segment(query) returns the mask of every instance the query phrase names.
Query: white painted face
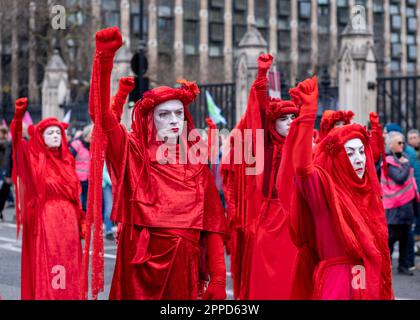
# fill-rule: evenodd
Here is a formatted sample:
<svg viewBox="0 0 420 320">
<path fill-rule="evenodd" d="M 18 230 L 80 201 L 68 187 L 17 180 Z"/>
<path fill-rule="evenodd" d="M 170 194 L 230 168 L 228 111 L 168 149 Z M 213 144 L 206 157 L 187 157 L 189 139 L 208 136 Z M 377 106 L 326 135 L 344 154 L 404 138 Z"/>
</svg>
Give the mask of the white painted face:
<svg viewBox="0 0 420 320">
<path fill-rule="evenodd" d="M 44 142 L 48 148 L 56 148 L 61 146 L 62 139 L 61 130 L 58 126 L 49 126 L 44 130 L 43 135 Z"/>
<path fill-rule="evenodd" d="M 356 139 L 351 139 L 346 142 L 344 146 L 347 154 L 351 163 L 353 168 L 358 176 L 358 177 L 362 179 L 365 172 L 366 163 L 366 159 L 365 148 L 362 142 L 359 138 L 354 138 Z"/>
<path fill-rule="evenodd" d="M 183 129 L 184 119 L 184 110 L 182 102 L 179 100 L 170 100 L 156 106 L 153 113 L 154 122 L 158 135 L 160 139 L 164 139 L 166 136 L 169 140 L 173 140 L 178 137 L 181 133 Z"/>
<path fill-rule="evenodd" d="M 276 119 L 275 124 L 275 128 L 277 133 L 281 136 L 285 137 L 288 135 L 291 123 L 292 123 L 295 118 L 295 115 L 293 114 L 288 114 L 281 116 L 282 117 Z"/>
</svg>

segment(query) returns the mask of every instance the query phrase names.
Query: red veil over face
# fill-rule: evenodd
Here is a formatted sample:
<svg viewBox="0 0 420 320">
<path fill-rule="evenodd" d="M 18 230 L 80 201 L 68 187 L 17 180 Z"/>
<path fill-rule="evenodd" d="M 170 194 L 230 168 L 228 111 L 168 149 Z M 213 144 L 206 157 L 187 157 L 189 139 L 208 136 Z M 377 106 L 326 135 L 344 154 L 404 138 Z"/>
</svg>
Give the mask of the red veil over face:
<svg viewBox="0 0 420 320">
<path fill-rule="evenodd" d="M 377 178 L 367 132 L 364 128 L 357 124 L 353 124 L 333 129 L 321 143 L 316 150 L 314 161 L 316 170 L 319 177 L 336 231 L 335 235 L 348 258 L 354 261 L 359 261 L 366 271 L 366 289 L 360 292 L 362 299 L 393 299 L 390 264 L 390 255 L 387 242 L 388 237 L 384 211 L 380 195 L 380 186 Z M 293 293 L 294 298 L 301 299 L 309 299 L 313 297 L 317 297 L 322 287 L 315 287 L 313 277 L 316 265 L 320 262 L 315 243 L 314 221 L 308 205 L 298 189 L 292 206 L 289 225 L 292 238 L 299 250 Z M 345 151 L 344 145 L 349 139 L 359 138 L 365 146 L 366 158 L 366 170 L 363 179 L 359 179 L 352 166 Z"/>
</svg>

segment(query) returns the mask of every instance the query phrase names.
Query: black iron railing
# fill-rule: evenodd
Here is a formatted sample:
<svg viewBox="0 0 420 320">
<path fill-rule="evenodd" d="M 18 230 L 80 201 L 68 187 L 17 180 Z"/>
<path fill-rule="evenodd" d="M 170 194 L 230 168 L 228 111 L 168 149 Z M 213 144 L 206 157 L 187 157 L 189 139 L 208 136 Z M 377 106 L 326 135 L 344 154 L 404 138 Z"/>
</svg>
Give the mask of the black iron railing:
<svg viewBox="0 0 420 320">
<path fill-rule="evenodd" d="M 420 89 L 420 75 L 415 76 L 403 76 L 381 77 L 377 78 L 378 93 L 377 96 L 377 109 L 381 122 L 385 124 L 390 123 L 396 123 L 400 125 L 405 132 L 413 128 L 418 128 L 420 124 L 420 94 L 418 93 Z"/>
<path fill-rule="evenodd" d="M 235 126 L 236 120 L 235 83 L 221 83 L 219 84 L 212 84 L 198 85 L 200 89 L 200 93 L 194 102 L 190 105 L 189 109 L 191 113 L 197 128 L 207 128 L 205 118 L 209 116 L 206 95 L 205 91 L 208 91 L 212 97 L 216 105 L 222 110 L 221 114 L 226 120 L 227 124 L 223 126 L 221 125 L 218 127 L 231 129 Z"/>
</svg>

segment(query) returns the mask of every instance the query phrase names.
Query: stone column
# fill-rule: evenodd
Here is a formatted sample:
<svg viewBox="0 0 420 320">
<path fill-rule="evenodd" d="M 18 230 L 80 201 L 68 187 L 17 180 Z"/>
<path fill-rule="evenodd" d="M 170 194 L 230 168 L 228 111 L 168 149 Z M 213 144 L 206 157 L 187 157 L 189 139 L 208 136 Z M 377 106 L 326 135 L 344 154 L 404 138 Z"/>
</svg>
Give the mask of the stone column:
<svg viewBox="0 0 420 320">
<path fill-rule="evenodd" d="M 11 48 L 11 93 L 12 105 L 18 97 L 19 91 L 19 70 L 18 65 L 19 67 L 18 54 L 18 32 L 19 28 L 17 24 L 17 14 L 18 6 L 17 1 L 12 1 L 11 16 L 12 31 Z"/>
<path fill-rule="evenodd" d="M 329 72 L 331 82 L 331 86 L 337 86 L 337 64 L 338 44 L 338 40 L 337 36 L 338 32 L 337 17 L 337 0 L 330 0 L 330 35 L 329 33 L 330 53 L 329 59 L 330 63 Z"/>
<path fill-rule="evenodd" d="M 121 0 L 120 5 L 121 26 L 121 29 L 120 29 L 122 36 L 125 47 L 126 45 L 129 49 L 130 47 L 130 4 L 129 0 Z"/>
<path fill-rule="evenodd" d="M 261 34 L 255 26 L 250 25 L 247 31 L 239 43 L 238 48 L 235 67 L 236 79 L 236 119 L 238 122 L 246 109 L 249 91 L 257 73 L 257 59 L 260 54 L 267 52 L 268 48 L 267 42 L 264 39 Z"/>
<path fill-rule="evenodd" d="M 269 52 L 276 58 L 278 47 L 277 33 L 278 29 L 277 8 L 277 1 L 275 0 L 270 0 L 269 5 Z"/>
<path fill-rule="evenodd" d="M 36 5 L 34 1 L 31 1 L 29 7 L 30 16 L 29 25 L 29 55 L 28 78 L 28 98 L 31 103 L 39 103 L 39 94 L 37 82 L 37 72 L 36 49 L 36 41 L 35 36 L 36 28 L 35 24 L 36 14 Z"/>
<path fill-rule="evenodd" d="M 318 11 L 317 0 L 311 0 L 311 67 L 312 73 L 314 73 L 318 64 Z"/>
<path fill-rule="evenodd" d="M 174 13 L 175 22 L 174 29 L 175 29 L 174 44 L 175 61 L 174 74 L 176 79 L 183 77 L 183 62 L 184 57 L 183 46 L 183 6 L 182 0 L 175 0 Z"/>
<path fill-rule="evenodd" d="M 364 125 L 368 122 L 369 113 L 376 110 L 376 103 L 377 91 L 376 87 L 377 67 L 375 59 L 373 35 L 367 28 L 358 29 L 354 29 L 350 20 L 350 22 L 342 34 L 341 48 L 338 60 L 339 80 L 339 106 L 343 109 L 353 110 L 355 114 L 355 121 Z"/>
<path fill-rule="evenodd" d="M 255 23 L 255 1 L 253 0 L 248 0 L 247 3 L 247 24 L 248 26 L 256 24 Z"/>
<path fill-rule="evenodd" d="M 407 75 L 407 28 L 406 11 L 406 7 L 405 0 L 400 0 L 400 4 L 401 20 L 402 21 L 401 26 L 400 34 L 401 48 L 401 57 L 400 66 L 402 76 Z"/>
<path fill-rule="evenodd" d="M 384 6 L 383 4 L 384 12 L 384 74 L 385 76 L 389 76 L 391 72 L 391 57 L 390 26 L 390 16 L 389 11 L 390 7 L 389 0 L 384 0 Z"/>
<path fill-rule="evenodd" d="M 92 21 L 91 25 L 92 31 L 92 35 L 94 38 L 95 33 L 101 29 L 102 22 L 101 15 L 101 0 L 91 0 L 91 7 Z"/>
<path fill-rule="evenodd" d="M 55 117 L 59 119 L 62 119 L 64 115 L 64 110 L 60 106 L 69 101 L 70 93 L 68 77 L 68 69 L 66 65 L 59 54 L 58 50 L 55 49 L 47 64 L 44 76 L 42 90 L 42 118 L 51 117 Z"/>
<path fill-rule="evenodd" d="M 225 82 L 232 82 L 233 80 L 233 36 L 232 23 L 233 19 L 232 10 L 232 0 L 225 0 L 224 27 L 224 75 Z"/>
<path fill-rule="evenodd" d="M 157 80 L 158 64 L 158 27 L 157 4 L 157 0 L 149 0 L 148 11 L 148 40 L 147 47 L 148 67 L 148 71 L 147 73 L 149 78 L 152 82 Z"/>
<path fill-rule="evenodd" d="M 199 15 L 200 21 L 199 25 L 200 25 L 199 55 L 200 59 L 199 74 L 200 83 L 207 83 L 208 79 L 209 47 L 209 29 L 208 14 L 209 16 L 208 7 L 208 0 L 200 0 L 200 6 Z"/>
<path fill-rule="evenodd" d="M 298 75 L 298 61 L 299 57 L 298 42 L 298 0 L 291 0 L 291 18 L 290 22 L 291 32 L 291 47 L 290 54 L 291 58 L 290 79 L 290 85 L 293 86 L 295 85 Z"/>
<path fill-rule="evenodd" d="M 373 0 L 367 0 L 366 4 L 367 16 L 367 23 L 368 27 L 371 32 L 374 32 L 374 24 L 373 7 Z"/>
</svg>

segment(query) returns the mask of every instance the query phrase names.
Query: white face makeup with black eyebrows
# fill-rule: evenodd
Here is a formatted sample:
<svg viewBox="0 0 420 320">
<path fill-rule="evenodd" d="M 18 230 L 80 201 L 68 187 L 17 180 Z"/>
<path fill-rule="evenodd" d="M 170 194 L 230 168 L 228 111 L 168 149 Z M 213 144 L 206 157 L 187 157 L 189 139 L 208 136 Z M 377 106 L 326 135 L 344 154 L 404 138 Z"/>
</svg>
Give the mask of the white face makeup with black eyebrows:
<svg viewBox="0 0 420 320">
<path fill-rule="evenodd" d="M 43 135 L 44 142 L 48 148 L 56 148 L 61 146 L 62 139 L 61 130 L 58 126 L 49 126 L 44 130 Z"/>
<path fill-rule="evenodd" d="M 275 124 L 275 128 L 277 133 L 281 136 L 286 137 L 288 134 L 290 127 L 291 124 L 295 118 L 296 117 L 295 114 L 286 114 L 276 119 Z"/>
<path fill-rule="evenodd" d="M 359 138 L 354 138 L 356 139 L 351 139 L 347 141 L 344 145 L 347 155 L 348 156 L 354 170 L 360 179 L 362 179 L 365 172 L 366 163 L 366 159 L 365 148 L 362 142 Z"/>
<path fill-rule="evenodd" d="M 182 132 L 184 123 L 184 108 L 182 102 L 179 100 L 170 100 L 155 106 L 153 114 L 154 122 L 158 135 L 161 140 L 165 140 L 165 137 L 172 141 L 176 139 Z"/>
</svg>

